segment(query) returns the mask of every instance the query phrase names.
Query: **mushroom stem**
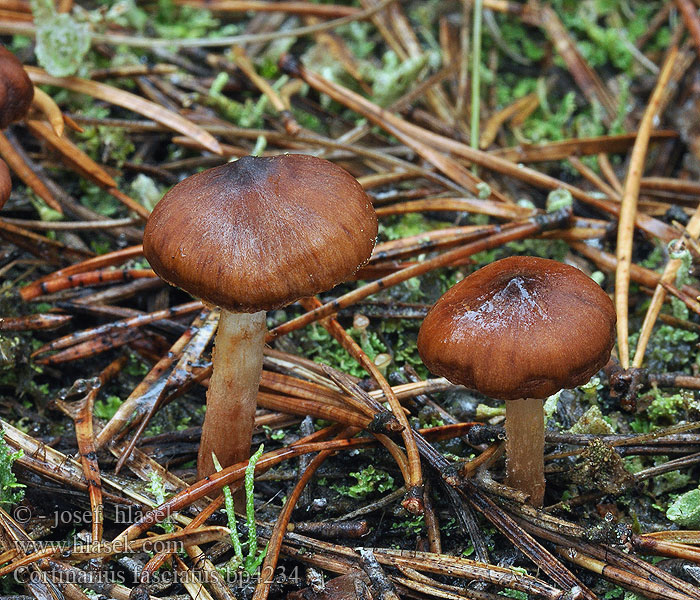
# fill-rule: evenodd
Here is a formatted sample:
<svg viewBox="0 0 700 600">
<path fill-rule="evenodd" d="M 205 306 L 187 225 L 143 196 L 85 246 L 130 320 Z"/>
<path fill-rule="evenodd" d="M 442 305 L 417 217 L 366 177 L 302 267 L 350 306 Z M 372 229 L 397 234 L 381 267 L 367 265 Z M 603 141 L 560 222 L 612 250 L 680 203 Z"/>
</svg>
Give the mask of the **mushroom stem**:
<svg viewBox="0 0 700 600">
<path fill-rule="evenodd" d="M 264 310 L 253 313 L 233 313 L 222 309 L 213 354 L 213 369 L 207 393 L 206 410 L 198 457 L 198 478 L 202 479 L 216 471 L 211 457 L 214 452 L 223 468 L 249 459 L 256 404 L 256 399 L 262 367 L 264 341 L 267 330 Z"/>
<path fill-rule="evenodd" d="M 529 494 L 529 504 L 537 507 L 542 506 L 545 488 L 544 467 L 543 455 L 544 451 L 544 423 L 543 400 L 534 398 L 525 398 L 506 401 L 506 435 L 507 477 L 506 481 L 509 486 Z"/>
</svg>

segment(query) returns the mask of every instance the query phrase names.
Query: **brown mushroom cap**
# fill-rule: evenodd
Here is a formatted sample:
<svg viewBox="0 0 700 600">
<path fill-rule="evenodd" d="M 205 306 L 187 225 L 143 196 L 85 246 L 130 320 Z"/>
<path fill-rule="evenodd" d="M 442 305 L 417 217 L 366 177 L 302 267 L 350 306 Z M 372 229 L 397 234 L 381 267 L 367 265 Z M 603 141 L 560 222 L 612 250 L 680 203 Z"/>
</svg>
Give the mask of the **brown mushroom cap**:
<svg viewBox="0 0 700 600">
<path fill-rule="evenodd" d="M 0 43 L 0 128 L 5 128 L 11 123 L 22 118 L 28 110 L 34 95 L 34 88 L 20 61 Z"/>
<path fill-rule="evenodd" d="M 331 288 L 345 280 L 370 258 L 377 233 L 377 220 L 370 200 L 354 177 L 330 161 L 304 155 L 290 154 L 271 158 L 246 157 L 189 177 L 172 188 L 157 205 L 149 218 L 144 235 L 144 253 L 155 271 L 163 279 L 208 302 L 234 312 L 251 312 L 274 309 Z"/>
<path fill-rule="evenodd" d="M 447 291 L 430 310 L 421 327 L 418 338 L 418 350 L 423 361 L 432 372 L 489 396 L 506 400 L 521 398 L 544 398 L 560 390 L 583 384 L 607 362 L 614 342 L 616 315 L 612 301 L 598 285 L 580 270 L 553 260 L 518 256 L 500 260 L 481 268 Z"/>
</svg>

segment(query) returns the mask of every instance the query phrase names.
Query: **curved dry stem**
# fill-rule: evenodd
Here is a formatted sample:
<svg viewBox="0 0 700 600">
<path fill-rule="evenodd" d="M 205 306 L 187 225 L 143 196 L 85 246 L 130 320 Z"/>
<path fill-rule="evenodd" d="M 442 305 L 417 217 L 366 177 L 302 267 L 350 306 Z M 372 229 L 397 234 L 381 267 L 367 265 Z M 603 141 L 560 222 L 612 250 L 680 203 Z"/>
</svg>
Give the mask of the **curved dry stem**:
<svg viewBox="0 0 700 600">
<path fill-rule="evenodd" d="M 201 479 L 215 472 L 212 457 L 213 451 L 223 467 L 248 460 L 256 406 L 256 399 L 262 367 L 264 341 L 267 330 L 264 311 L 253 313 L 233 313 L 222 309 L 213 356 L 213 370 L 207 393 L 207 407 L 198 457 L 198 478 Z"/>
<path fill-rule="evenodd" d="M 542 506 L 545 488 L 544 467 L 544 422 L 543 401 L 539 399 L 526 398 L 506 401 L 506 448 L 507 484 L 512 487 L 530 495 L 529 503 L 533 506 Z"/>
<path fill-rule="evenodd" d="M 41 112 L 48 120 L 54 132 L 58 137 L 62 137 L 64 130 L 64 123 L 63 116 L 60 109 L 49 95 L 40 88 L 34 85 L 34 94 L 32 106 Z"/>
<path fill-rule="evenodd" d="M 633 237 L 637 212 L 637 204 L 651 129 L 662 104 L 662 100 L 678 54 L 677 48 L 671 47 L 639 127 L 636 140 L 630 156 L 629 167 L 622 194 L 618 228 L 616 257 L 618 261 L 615 282 L 615 301 L 617 316 L 618 353 L 621 366 L 626 369 L 629 367 L 628 312 L 628 303 Z"/>
</svg>

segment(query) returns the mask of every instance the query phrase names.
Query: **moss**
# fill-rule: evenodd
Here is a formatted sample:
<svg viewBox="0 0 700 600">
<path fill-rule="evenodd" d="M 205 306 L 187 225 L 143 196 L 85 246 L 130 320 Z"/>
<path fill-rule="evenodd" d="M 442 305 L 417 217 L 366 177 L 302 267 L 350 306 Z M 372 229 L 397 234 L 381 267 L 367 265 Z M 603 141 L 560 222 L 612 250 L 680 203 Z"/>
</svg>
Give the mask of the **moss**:
<svg viewBox="0 0 700 600">
<path fill-rule="evenodd" d="M 599 407 L 596 405 L 588 409 L 569 430 L 570 433 L 583 434 L 593 434 L 602 435 L 614 433 L 612 426 L 605 420 Z"/>
<path fill-rule="evenodd" d="M 12 464 L 24 454 L 21 450 L 13 452 L 5 441 L 0 432 L 0 505 L 14 504 L 21 501 L 24 496 L 24 485 L 17 482 L 16 478 L 12 470 Z"/>
<path fill-rule="evenodd" d="M 658 389 L 653 389 L 651 393 L 653 400 L 646 410 L 647 417 L 655 423 L 673 424 L 678 422 L 679 418 L 687 409 L 692 399 L 692 395 L 686 392 L 674 394 L 666 394 Z"/>
<path fill-rule="evenodd" d="M 95 402 L 94 409 L 94 415 L 99 418 L 106 419 L 111 419 L 120 407 L 122 403 L 121 399 L 117 396 L 112 395 L 103 400 L 101 398 Z"/>
<path fill-rule="evenodd" d="M 666 513 L 667 518 L 672 521 L 681 526 L 689 528 L 700 528 L 700 488 L 685 493 L 676 498 L 674 502 L 669 507 Z"/>
<path fill-rule="evenodd" d="M 392 490 L 394 486 L 394 481 L 393 477 L 384 471 L 376 468 L 372 465 L 370 465 L 360 471 L 351 472 L 350 476 L 356 479 L 357 483 L 349 486 L 333 485 L 332 488 L 340 494 L 354 498 L 363 498 L 369 494 L 375 492 L 383 492 Z"/>
<path fill-rule="evenodd" d="M 580 456 L 580 460 L 570 475 L 573 482 L 587 489 L 594 489 L 609 493 L 619 494 L 634 481 L 630 473 L 625 470 L 623 460 L 613 447 L 600 440 L 592 440 Z"/>
</svg>

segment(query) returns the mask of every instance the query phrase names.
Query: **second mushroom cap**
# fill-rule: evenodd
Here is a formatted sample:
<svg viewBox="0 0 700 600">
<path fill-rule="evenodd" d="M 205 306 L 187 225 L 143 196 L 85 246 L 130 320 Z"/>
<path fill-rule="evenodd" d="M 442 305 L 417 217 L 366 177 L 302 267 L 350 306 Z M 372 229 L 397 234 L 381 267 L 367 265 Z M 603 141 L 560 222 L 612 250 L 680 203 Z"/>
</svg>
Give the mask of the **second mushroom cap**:
<svg viewBox="0 0 700 600">
<path fill-rule="evenodd" d="M 494 262 L 474 272 L 443 295 L 428 313 L 419 333 L 418 348 L 422 359 L 432 372 L 491 397 L 507 400 L 519 398 L 544 398 L 561 389 L 571 388 L 584 383 L 607 362 L 614 341 L 615 313 L 611 300 L 598 285 L 580 270 L 553 260 L 532 257 L 516 256 Z"/>
</svg>

